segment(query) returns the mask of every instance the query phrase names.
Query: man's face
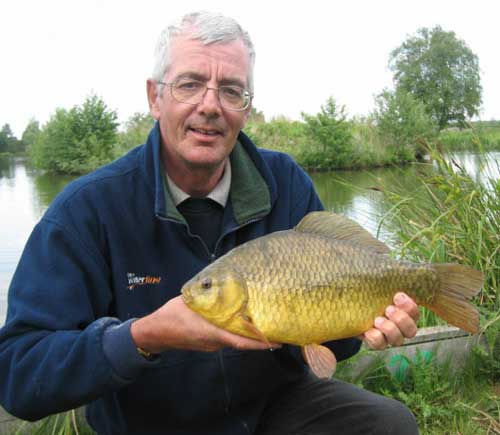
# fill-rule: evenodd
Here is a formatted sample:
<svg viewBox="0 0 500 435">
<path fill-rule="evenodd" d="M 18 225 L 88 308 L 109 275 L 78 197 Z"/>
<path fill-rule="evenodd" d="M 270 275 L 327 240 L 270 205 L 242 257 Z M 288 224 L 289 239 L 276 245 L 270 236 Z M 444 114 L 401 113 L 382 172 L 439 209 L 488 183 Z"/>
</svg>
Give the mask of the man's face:
<svg viewBox="0 0 500 435">
<path fill-rule="evenodd" d="M 152 116 L 159 121 L 163 143 L 163 151 L 169 166 L 192 169 L 203 168 L 207 169 L 220 167 L 232 150 L 238 134 L 247 120 L 250 107 L 243 112 L 231 111 L 221 107 L 216 91 L 208 90 L 201 102 L 195 105 L 178 102 L 171 95 L 169 86 L 164 86 L 160 95 L 156 95 L 156 83 L 148 80 L 148 94 Z M 181 78 L 192 78 L 206 82 L 209 88 L 234 84 L 247 88 L 250 65 L 248 51 L 241 40 L 233 41 L 229 43 L 204 45 L 199 41 L 178 37 L 172 41 L 170 65 L 163 81 L 169 83 Z"/>
</svg>

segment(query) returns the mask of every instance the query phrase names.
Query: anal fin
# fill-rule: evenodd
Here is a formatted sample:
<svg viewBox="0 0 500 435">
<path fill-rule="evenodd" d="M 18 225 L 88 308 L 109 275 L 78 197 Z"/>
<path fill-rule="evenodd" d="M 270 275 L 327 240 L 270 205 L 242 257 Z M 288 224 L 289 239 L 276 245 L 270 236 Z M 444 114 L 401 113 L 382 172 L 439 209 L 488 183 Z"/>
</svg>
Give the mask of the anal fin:
<svg viewBox="0 0 500 435">
<path fill-rule="evenodd" d="M 335 356 L 331 350 L 324 346 L 316 344 L 309 344 L 302 347 L 302 355 L 314 374 L 319 378 L 331 378 L 335 372 L 337 362 Z"/>
</svg>

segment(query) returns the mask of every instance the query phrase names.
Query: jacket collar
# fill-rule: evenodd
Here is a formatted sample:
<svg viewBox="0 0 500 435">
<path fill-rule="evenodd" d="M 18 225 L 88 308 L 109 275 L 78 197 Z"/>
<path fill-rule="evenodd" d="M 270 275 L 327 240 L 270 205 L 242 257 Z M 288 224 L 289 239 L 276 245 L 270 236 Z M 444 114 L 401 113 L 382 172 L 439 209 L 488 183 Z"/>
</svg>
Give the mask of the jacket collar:
<svg viewBox="0 0 500 435">
<path fill-rule="evenodd" d="M 253 143 L 244 133 L 240 132 L 236 145 L 230 155 L 232 171 L 231 187 L 229 195 L 235 219 L 238 225 L 242 225 L 249 221 L 263 217 L 269 213 L 276 199 L 277 193 L 276 182 L 271 171 Z M 159 123 L 156 122 L 148 137 L 145 149 L 146 169 L 146 177 L 152 181 L 155 195 L 155 214 L 160 217 L 180 222 L 186 222 L 175 206 L 167 187 L 161 157 L 161 137 Z M 154 180 L 151 179 L 150 173 L 154 173 Z"/>
</svg>

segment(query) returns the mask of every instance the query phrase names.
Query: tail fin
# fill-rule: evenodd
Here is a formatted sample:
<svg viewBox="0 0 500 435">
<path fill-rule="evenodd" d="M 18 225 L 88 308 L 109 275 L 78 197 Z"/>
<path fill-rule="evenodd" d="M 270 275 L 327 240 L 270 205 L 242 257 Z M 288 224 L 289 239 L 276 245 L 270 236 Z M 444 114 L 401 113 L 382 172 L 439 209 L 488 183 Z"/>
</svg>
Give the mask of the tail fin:
<svg viewBox="0 0 500 435">
<path fill-rule="evenodd" d="M 424 305 L 451 324 L 460 328 L 470 333 L 477 333 L 479 329 L 479 317 L 477 309 L 469 302 L 480 290 L 484 281 L 483 273 L 468 266 L 453 264 L 433 264 L 432 266 L 437 273 L 439 277 L 441 285 L 433 301 Z"/>
</svg>

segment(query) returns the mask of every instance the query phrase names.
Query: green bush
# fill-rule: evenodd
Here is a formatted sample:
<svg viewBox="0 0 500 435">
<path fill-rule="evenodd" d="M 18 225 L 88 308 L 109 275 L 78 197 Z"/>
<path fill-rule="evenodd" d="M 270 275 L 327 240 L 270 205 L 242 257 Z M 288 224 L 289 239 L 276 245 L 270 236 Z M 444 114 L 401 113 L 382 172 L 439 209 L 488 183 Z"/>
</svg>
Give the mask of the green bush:
<svg viewBox="0 0 500 435">
<path fill-rule="evenodd" d="M 119 133 L 117 143 L 114 152 L 116 157 L 123 155 L 125 153 L 131 149 L 141 144 L 145 143 L 149 133 L 153 126 L 155 121 L 149 113 L 136 113 L 131 116 L 125 124 L 125 130 Z"/>
<path fill-rule="evenodd" d="M 390 153 L 393 157 L 393 163 L 403 163 L 415 161 L 416 158 L 421 159 L 426 151 L 423 144 L 432 140 L 437 136 L 437 127 L 426 112 L 423 103 L 419 102 L 410 94 L 400 90 L 396 91 L 385 90 L 375 98 L 376 107 L 372 115 L 377 125 L 379 134 L 381 138 L 381 142 L 390 148 Z"/>
<path fill-rule="evenodd" d="M 334 99 L 330 96 L 325 105 L 321 105 L 321 111 L 314 116 L 303 113 L 302 115 L 307 127 L 307 132 L 310 137 L 321 146 L 321 154 L 316 156 L 314 154 L 310 156 L 314 161 L 317 157 L 321 157 L 327 161 L 325 166 L 332 168 L 338 168 L 348 166 L 353 156 L 353 139 L 351 131 L 351 124 L 347 119 L 347 115 L 345 106 L 338 106 Z"/>
<path fill-rule="evenodd" d="M 112 160 L 117 136 L 117 116 L 115 112 L 108 110 L 102 99 L 94 95 L 87 98 L 82 106 L 76 106 L 69 110 L 58 108 L 55 113 L 43 128 L 29 151 L 36 166 L 54 172 L 72 173 L 76 174 L 88 172 Z"/>
</svg>

